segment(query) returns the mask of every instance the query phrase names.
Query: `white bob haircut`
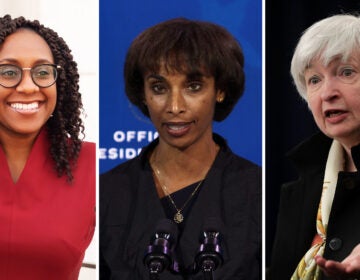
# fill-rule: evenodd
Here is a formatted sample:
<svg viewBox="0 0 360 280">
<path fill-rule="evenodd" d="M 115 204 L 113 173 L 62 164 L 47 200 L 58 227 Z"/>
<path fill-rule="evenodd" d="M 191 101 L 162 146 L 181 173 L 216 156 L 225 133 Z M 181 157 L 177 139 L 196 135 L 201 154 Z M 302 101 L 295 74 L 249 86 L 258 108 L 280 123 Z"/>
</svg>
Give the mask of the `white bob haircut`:
<svg viewBox="0 0 360 280">
<path fill-rule="evenodd" d="M 335 58 L 339 58 L 343 61 L 347 61 L 354 52 L 360 56 L 360 16 L 343 14 L 339 15 L 334 15 L 316 22 L 306 30 L 301 37 L 295 50 L 291 64 L 291 74 L 299 94 L 307 101 L 306 88 L 306 82 L 304 76 L 305 71 L 313 60 L 317 60 L 322 61 L 323 65 L 326 66 Z"/>
</svg>

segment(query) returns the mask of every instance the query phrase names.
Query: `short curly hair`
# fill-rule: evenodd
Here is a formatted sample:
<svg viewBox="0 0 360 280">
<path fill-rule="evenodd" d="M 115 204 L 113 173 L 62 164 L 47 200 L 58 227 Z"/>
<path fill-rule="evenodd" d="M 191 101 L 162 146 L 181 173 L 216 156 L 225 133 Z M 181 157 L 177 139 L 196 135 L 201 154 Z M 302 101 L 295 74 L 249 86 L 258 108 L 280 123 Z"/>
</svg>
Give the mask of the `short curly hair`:
<svg viewBox="0 0 360 280">
<path fill-rule="evenodd" d="M 56 32 L 49 28 L 45 27 L 36 20 L 32 21 L 28 20 L 23 17 L 19 17 L 12 19 L 10 15 L 6 15 L 0 18 L 0 46 L 7 37 L 22 28 L 30 29 L 40 35 L 47 43 L 50 48 L 56 64 L 61 66 L 56 84 L 57 92 L 56 106 L 52 117 L 46 122 L 45 126 L 47 130 L 50 144 L 50 154 L 54 161 L 54 167 L 59 177 L 66 175 L 69 182 L 73 181 L 72 169 L 75 165 L 81 148 L 82 142 L 81 135 L 84 136 L 84 128 L 83 123 L 80 117 L 83 107 L 81 97 L 79 90 L 79 76 L 76 62 L 74 62 L 71 51 L 65 42 Z"/>
<path fill-rule="evenodd" d="M 216 103 L 214 118 L 215 121 L 222 121 L 228 116 L 243 93 L 245 81 L 244 66 L 244 57 L 242 49 L 238 41 L 224 28 L 216 24 L 203 21 L 191 20 L 184 18 L 176 18 L 161 23 L 147 29 L 138 35 L 131 44 L 128 50 L 124 66 L 125 91 L 129 100 L 140 109 L 145 116 L 149 117 L 149 113 L 144 101 L 144 76 L 149 72 L 158 72 L 162 62 L 165 62 L 165 68 L 168 70 L 174 70 L 180 73 L 201 72 L 206 71 L 209 75 L 214 77 L 216 89 L 225 92 L 225 99 L 220 103 Z"/>
</svg>

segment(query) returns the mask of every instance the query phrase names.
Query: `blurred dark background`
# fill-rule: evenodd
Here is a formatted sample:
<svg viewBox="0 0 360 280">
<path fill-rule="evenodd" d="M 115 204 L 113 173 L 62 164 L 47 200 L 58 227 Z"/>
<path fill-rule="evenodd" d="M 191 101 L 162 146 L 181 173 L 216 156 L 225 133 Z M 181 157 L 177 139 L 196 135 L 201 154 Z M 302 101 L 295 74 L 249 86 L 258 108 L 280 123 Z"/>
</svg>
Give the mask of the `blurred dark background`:
<svg viewBox="0 0 360 280">
<path fill-rule="evenodd" d="M 265 136 L 266 198 L 266 266 L 270 266 L 271 251 L 274 237 L 281 184 L 285 182 L 296 178 L 296 174 L 291 163 L 284 157 L 290 149 L 309 136 L 318 131 L 307 105 L 298 94 L 290 76 L 290 63 L 294 49 L 300 36 L 304 30 L 316 21 L 334 14 L 345 13 L 360 14 L 360 0 L 323 0 L 319 1 L 313 0 L 292 1 L 286 0 L 271 1 L 265 0 L 265 56 L 266 60 L 265 99 Z"/>
</svg>

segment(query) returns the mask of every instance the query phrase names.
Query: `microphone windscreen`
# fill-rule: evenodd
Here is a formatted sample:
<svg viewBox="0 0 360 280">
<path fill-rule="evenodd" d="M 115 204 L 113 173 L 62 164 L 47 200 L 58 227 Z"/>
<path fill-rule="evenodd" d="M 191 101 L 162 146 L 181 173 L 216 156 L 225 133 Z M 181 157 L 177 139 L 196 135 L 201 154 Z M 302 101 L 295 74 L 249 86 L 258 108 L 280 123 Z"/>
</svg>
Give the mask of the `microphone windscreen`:
<svg viewBox="0 0 360 280">
<path fill-rule="evenodd" d="M 163 219 L 159 220 L 156 226 L 156 230 L 155 228 L 156 233 L 166 233 L 170 234 L 171 238 L 173 242 L 177 240 L 178 231 L 178 227 L 177 226 L 174 222 L 169 219 Z"/>
</svg>

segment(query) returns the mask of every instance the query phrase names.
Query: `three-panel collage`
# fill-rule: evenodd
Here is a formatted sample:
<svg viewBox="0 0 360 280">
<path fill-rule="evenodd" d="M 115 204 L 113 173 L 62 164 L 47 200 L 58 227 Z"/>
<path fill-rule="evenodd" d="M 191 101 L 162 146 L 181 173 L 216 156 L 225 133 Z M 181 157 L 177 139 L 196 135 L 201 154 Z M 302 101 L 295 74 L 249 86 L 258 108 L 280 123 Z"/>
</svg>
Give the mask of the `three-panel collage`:
<svg viewBox="0 0 360 280">
<path fill-rule="evenodd" d="M 0 280 L 346 280 L 360 280 L 360 2 L 351 0 L 305 0 L 296 2 L 283 0 L 152 0 L 73 0 L 51 1 L 0 0 Z"/>
</svg>

